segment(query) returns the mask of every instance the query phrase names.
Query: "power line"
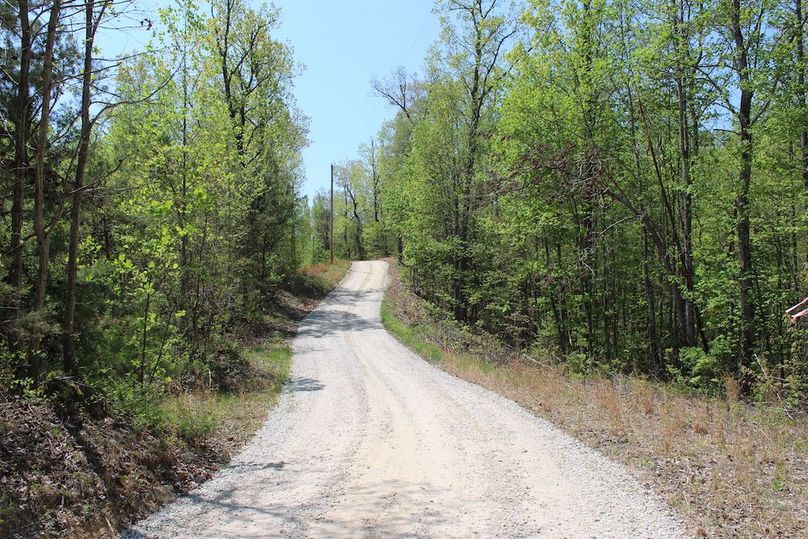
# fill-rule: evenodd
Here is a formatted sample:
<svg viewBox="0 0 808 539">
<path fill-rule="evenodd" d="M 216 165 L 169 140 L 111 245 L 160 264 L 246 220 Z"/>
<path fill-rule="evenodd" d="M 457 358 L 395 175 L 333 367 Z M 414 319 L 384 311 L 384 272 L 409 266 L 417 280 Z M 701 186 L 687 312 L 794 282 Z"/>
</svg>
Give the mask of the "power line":
<svg viewBox="0 0 808 539">
<path fill-rule="evenodd" d="M 411 43 L 400 65 L 403 67 L 423 34 L 423 33 L 434 14 L 431 10 L 430 10 L 424 19 L 417 34 Z M 371 121 L 370 117 L 366 115 L 364 121 L 356 133 L 357 133 L 353 140 L 353 146 L 357 146 L 359 142 L 363 137 L 363 134 Z"/>
<path fill-rule="evenodd" d="M 408 59 L 410 54 L 421 36 L 426 26 L 433 14 L 430 10 L 423 22 L 419 31 L 406 53 L 403 61 L 402 62 L 402 67 Z"/>
</svg>

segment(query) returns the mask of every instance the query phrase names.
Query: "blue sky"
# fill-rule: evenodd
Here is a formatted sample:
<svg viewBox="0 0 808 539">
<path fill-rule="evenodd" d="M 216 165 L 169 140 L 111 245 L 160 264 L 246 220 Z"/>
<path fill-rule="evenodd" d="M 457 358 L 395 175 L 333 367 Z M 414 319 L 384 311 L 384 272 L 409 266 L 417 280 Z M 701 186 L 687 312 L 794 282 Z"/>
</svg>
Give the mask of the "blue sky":
<svg viewBox="0 0 808 539">
<path fill-rule="evenodd" d="M 323 1 L 287 0 L 276 2 L 283 12 L 281 34 L 293 44 L 296 59 L 307 67 L 298 81 L 296 91 L 299 106 L 311 119 L 310 146 L 304 153 L 307 178 L 303 190 L 309 196 L 329 183 L 329 163 L 353 157 L 360 143 L 368 143 L 385 119 L 393 116 L 393 109 L 371 92 L 370 81 L 374 75 L 383 78 L 400 65 L 411 71 L 420 70 L 427 49 L 436 40 L 440 30 L 437 16 L 431 13 L 434 0 L 387 0 Z"/>
<path fill-rule="evenodd" d="M 411 71 L 420 71 L 427 49 L 437 39 L 440 30 L 438 18 L 432 11 L 434 0 L 362 0 L 346 1 L 306 0 L 277 0 L 273 3 L 282 9 L 282 22 L 278 37 L 290 43 L 294 48 L 296 60 L 306 67 L 296 82 L 297 105 L 310 119 L 310 146 L 304 150 L 306 178 L 301 192 L 310 196 L 328 184 L 330 163 L 354 157 L 360 144 L 369 142 L 384 120 L 395 114 L 386 103 L 371 92 L 370 80 L 375 76 L 383 78 L 400 65 Z M 124 35 L 120 34 L 99 36 L 99 44 L 106 54 L 117 54 L 122 50 L 129 52 L 142 47 L 148 39 L 147 32 L 135 30 Z M 138 1 L 138 9 L 154 19 L 157 6 L 170 4 L 169 0 Z M 256 0 L 246 0 L 257 6 L 264 2 Z M 207 5 L 203 5 L 204 12 L 209 13 Z"/>
</svg>

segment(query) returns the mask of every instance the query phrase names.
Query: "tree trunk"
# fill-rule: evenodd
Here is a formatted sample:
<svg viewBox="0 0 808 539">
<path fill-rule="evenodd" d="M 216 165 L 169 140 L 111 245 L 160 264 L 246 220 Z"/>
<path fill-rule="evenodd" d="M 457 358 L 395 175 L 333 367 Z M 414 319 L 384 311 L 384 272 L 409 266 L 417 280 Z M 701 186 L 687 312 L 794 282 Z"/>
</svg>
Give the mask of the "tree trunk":
<svg viewBox="0 0 808 539">
<path fill-rule="evenodd" d="M 189 106 L 188 85 L 188 68 L 187 57 L 188 53 L 187 10 L 183 10 L 183 38 L 182 75 L 183 108 L 182 113 L 182 136 L 181 140 L 182 148 L 180 199 L 178 205 L 178 220 L 181 227 L 185 229 L 188 219 L 187 199 L 188 193 L 188 112 Z M 191 299 L 191 281 L 189 245 L 189 237 L 187 230 L 180 237 L 179 263 L 180 269 L 180 300 L 185 309 L 190 314 L 195 307 L 195 303 Z M 184 334 L 186 343 L 194 354 L 197 338 L 194 326 L 188 322 L 196 318 L 192 315 L 185 318 L 185 329 Z"/>
<path fill-rule="evenodd" d="M 796 38 L 797 44 L 798 84 L 798 103 L 804 111 L 808 106 L 808 99 L 806 85 L 805 44 L 804 27 L 805 23 L 802 10 L 801 0 L 795 0 L 795 13 L 797 24 Z M 800 141 L 803 188 L 808 192 L 808 131 L 804 123 L 800 135 Z M 807 233 L 805 238 L 806 256 L 806 261 L 808 264 L 808 235 Z"/>
<path fill-rule="evenodd" d="M 646 320 L 648 336 L 648 349 L 650 361 L 650 372 L 657 376 L 661 371 L 663 362 L 661 341 L 659 335 L 656 312 L 656 297 L 654 285 L 651 279 L 651 270 L 649 246 L 649 231 L 646 223 L 642 221 L 642 251 L 643 283 L 646 306 Z M 640 154 L 637 130 L 637 117 L 633 92 L 631 85 L 627 85 L 628 108 L 630 122 L 631 146 L 633 150 L 633 155 L 635 176 L 641 191 L 645 191 L 645 183 L 643 179 L 643 169 L 640 159 Z M 647 210 L 641 206 L 640 215 L 646 216 Z M 624 27 L 622 33 L 625 47 L 625 38 L 627 32 Z"/>
<path fill-rule="evenodd" d="M 374 222 L 377 223 L 380 221 L 380 205 L 379 201 L 380 195 L 379 182 L 379 178 L 377 170 L 375 154 L 375 141 L 371 139 L 371 166 L 372 180 L 373 198 L 374 218 Z"/>
<path fill-rule="evenodd" d="M 150 311 L 151 299 L 151 295 L 147 292 L 145 300 L 145 304 L 143 318 L 143 323 L 141 339 L 141 354 L 138 376 L 138 381 L 141 386 L 143 386 L 145 382 L 146 362 L 146 352 L 148 336 L 148 320 Z"/>
<path fill-rule="evenodd" d="M 22 235 L 25 187 L 28 173 L 28 154 L 27 150 L 28 140 L 30 98 L 29 94 L 30 78 L 31 40 L 32 40 L 28 12 L 29 8 L 27 0 L 19 0 L 20 36 L 20 70 L 14 122 L 14 144 L 15 148 L 14 167 L 14 178 L 11 213 L 11 229 L 9 250 L 11 254 L 9 273 L 9 283 L 12 289 L 11 305 L 13 321 L 11 331 L 9 331 L 9 348 L 13 351 L 18 350 L 20 337 L 18 328 L 15 322 L 20 319 L 22 302 Z"/>
<path fill-rule="evenodd" d="M 353 207 L 353 211 L 354 219 L 357 225 L 356 234 L 357 252 L 360 260 L 364 260 L 366 257 L 366 253 L 362 237 L 363 233 L 362 221 L 358 212 L 358 207 L 357 202 L 354 197 L 352 201 Z"/>
<path fill-rule="evenodd" d="M 60 0 L 54 0 L 50 12 L 46 38 L 46 46 L 43 60 L 41 113 L 36 151 L 34 215 L 34 229 L 37 242 L 38 264 L 37 278 L 34 284 L 34 299 L 31 310 L 44 316 L 45 295 L 49 271 L 49 250 L 50 232 L 46 229 L 44 212 L 45 198 L 45 175 L 44 164 L 48 143 L 48 134 L 51 104 L 53 61 L 53 54 L 60 11 Z M 43 336 L 40 322 L 35 325 L 29 350 L 30 377 L 37 383 L 41 373 L 40 345 Z"/>
<path fill-rule="evenodd" d="M 467 155 L 461 175 L 459 190 L 455 194 L 456 204 L 459 208 L 455 233 L 459 242 L 459 252 L 455 252 L 455 267 L 453 287 L 455 318 L 462 322 L 468 321 L 468 300 L 464 284 L 470 268 L 469 251 L 469 237 L 472 207 L 472 188 L 479 148 L 478 140 L 483 104 L 482 72 L 484 51 L 482 34 L 485 16 L 481 13 L 471 13 L 475 25 L 474 62 L 471 85 L 468 91 L 469 100 L 468 104 L 469 124 L 466 142 Z"/>
<path fill-rule="evenodd" d="M 568 341 L 564 320 L 563 311 L 563 296 L 559 293 L 560 285 L 557 285 L 550 289 L 548 294 L 555 323 L 557 332 L 559 351 L 562 356 L 566 356 L 569 352 Z M 548 273 L 552 266 L 552 260 L 548 241 L 544 237 L 543 242 L 545 253 L 545 262 Z M 557 245 L 557 249 L 560 249 L 560 245 Z M 559 255 L 559 261 L 560 263 L 560 253 Z"/>
<path fill-rule="evenodd" d="M 695 306 L 693 301 L 694 287 L 692 252 L 692 196 L 690 192 L 691 178 L 691 150 L 688 120 L 689 112 L 689 98 L 688 91 L 690 74 L 688 45 L 690 37 L 686 24 L 683 3 L 678 3 L 678 13 L 674 15 L 674 34 L 678 36 L 677 73 L 676 81 L 678 118 L 678 137 L 681 166 L 680 170 L 682 189 L 681 199 L 682 213 L 682 248 L 679 256 L 680 268 L 687 293 L 682 305 L 683 313 L 682 322 L 684 326 L 682 334 L 685 346 L 692 347 L 697 344 Z"/>
<path fill-rule="evenodd" d="M 662 362 L 661 344 L 657 327 L 656 313 L 655 309 L 656 301 L 654 287 L 650 277 L 648 234 L 647 228 L 643 224 L 643 244 L 642 248 L 643 266 L 643 279 L 645 298 L 647 307 L 646 309 L 649 344 L 649 354 L 651 362 L 650 369 L 651 373 L 658 376 L 661 372 Z"/>
<path fill-rule="evenodd" d="M 737 254 L 740 268 L 739 279 L 739 295 L 741 314 L 740 340 L 739 344 L 741 361 L 736 367 L 736 372 L 740 371 L 741 365 L 750 365 L 755 345 L 755 317 L 753 299 L 753 285 L 754 277 L 750 231 L 749 201 L 752 167 L 752 153 L 751 112 L 753 96 L 748 69 L 748 59 L 747 44 L 743 34 L 740 20 L 741 0 L 732 0 L 731 27 L 735 45 L 735 70 L 739 78 L 740 86 L 740 101 L 737 114 L 740 132 L 741 153 L 740 158 L 739 183 L 735 204 L 737 223 Z"/>
<path fill-rule="evenodd" d="M 88 0 L 85 5 L 85 45 L 82 84 L 81 119 L 81 128 L 76 168 L 73 186 L 70 219 L 70 229 L 67 272 L 67 294 L 64 325 L 63 370 L 70 375 L 75 376 L 79 374 L 78 364 L 75 355 L 75 314 L 77 291 L 78 246 L 80 238 L 80 205 L 88 154 L 90 136 L 92 125 L 90 117 L 93 43 L 98 24 L 94 21 L 94 0 Z M 104 7 L 98 17 L 99 22 L 103 12 Z"/>
<path fill-rule="evenodd" d="M 343 216 L 345 223 L 343 231 L 344 249 L 345 247 L 346 257 L 347 259 L 352 260 L 351 251 L 349 240 L 348 231 L 348 203 L 347 188 L 343 188 L 344 202 L 344 207 Z"/>
<path fill-rule="evenodd" d="M 595 250 L 595 228 L 594 209 L 591 200 L 587 200 L 583 222 L 584 230 L 580 255 L 581 259 L 580 265 L 583 293 L 583 307 L 586 324 L 587 345 L 587 357 L 593 361 L 595 356 L 594 301 L 594 269 L 587 264 L 587 259 L 594 260 Z M 591 180 L 587 178 L 587 183 Z"/>
</svg>

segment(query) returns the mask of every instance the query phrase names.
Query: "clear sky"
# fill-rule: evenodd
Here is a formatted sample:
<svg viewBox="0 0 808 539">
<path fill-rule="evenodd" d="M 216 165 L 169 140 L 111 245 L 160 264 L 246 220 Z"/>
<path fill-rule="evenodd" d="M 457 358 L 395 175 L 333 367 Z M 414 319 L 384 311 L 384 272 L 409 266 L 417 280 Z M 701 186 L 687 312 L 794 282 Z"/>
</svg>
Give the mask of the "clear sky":
<svg viewBox="0 0 808 539">
<path fill-rule="evenodd" d="M 296 82 L 297 105 L 310 119 L 310 146 L 304 150 L 306 177 L 302 192 L 310 196 L 329 183 L 329 168 L 331 163 L 354 157 L 360 144 L 369 142 L 385 119 L 392 117 L 394 111 L 381 99 L 371 92 L 370 82 L 373 77 L 384 78 L 400 65 L 411 71 L 420 71 L 427 50 L 440 34 L 438 18 L 432 11 L 435 0 L 277 0 L 273 3 L 282 9 L 282 20 L 278 37 L 293 46 L 295 59 L 306 67 Z M 129 52 L 142 47 L 148 39 L 148 33 L 136 29 L 125 34 L 99 36 L 99 44 L 106 54 L 117 54 L 122 50 Z M 154 19 L 157 5 L 169 5 L 171 0 L 151 0 L 138 3 L 139 12 Z M 245 0 L 256 6 L 264 3 L 259 0 Z M 205 13 L 209 12 L 207 5 L 203 4 Z"/>
<path fill-rule="evenodd" d="M 310 195 L 329 184 L 329 163 L 354 157 L 359 144 L 368 143 L 383 121 L 395 113 L 382 99 L 371 93 L 370 80 L 375 75 L 382 79 L 400 65 L 411 71 L 420 70 L 427 49 L 437 38 L 440 30 L 437 16 L 431 12 L 435 0 L 356 0 L 352 1 L 300 0 L 280 0 L 275 3 L 283 10 L 281 35 L 293 44 L 296 59 L 307 67 L 297 82 L 296 93 L 299 107 L 311 118 L 310 146 L 304 153 L 307 178 L 302 192 Z"/>
</svg>

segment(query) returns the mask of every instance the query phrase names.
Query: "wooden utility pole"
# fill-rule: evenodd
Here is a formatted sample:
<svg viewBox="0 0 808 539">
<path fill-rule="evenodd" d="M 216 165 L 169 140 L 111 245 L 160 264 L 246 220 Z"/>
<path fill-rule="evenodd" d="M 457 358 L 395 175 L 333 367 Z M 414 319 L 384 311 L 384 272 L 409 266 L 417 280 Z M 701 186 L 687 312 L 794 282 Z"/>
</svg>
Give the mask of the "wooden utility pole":
<svg viewBox="0 0 808 539">
<path fill-rule="evenodd" d="M 332 163 L 330 170 L 331 176 L 330 204 L 329 227 L 329 232 L 330 254 L 330 262 L 332 266 L 334 263 L 334 236 L 333 232 L 334 212 L 334 166 Z"/>
</svg>

